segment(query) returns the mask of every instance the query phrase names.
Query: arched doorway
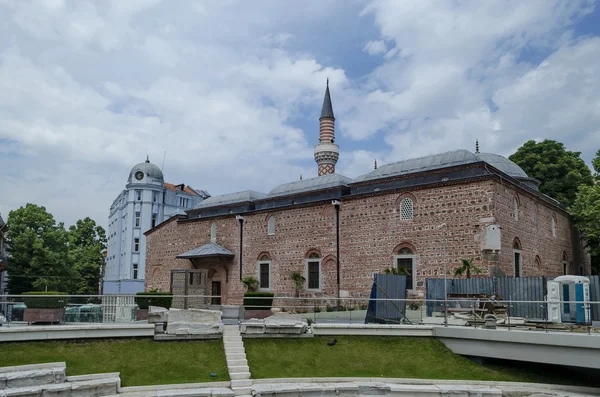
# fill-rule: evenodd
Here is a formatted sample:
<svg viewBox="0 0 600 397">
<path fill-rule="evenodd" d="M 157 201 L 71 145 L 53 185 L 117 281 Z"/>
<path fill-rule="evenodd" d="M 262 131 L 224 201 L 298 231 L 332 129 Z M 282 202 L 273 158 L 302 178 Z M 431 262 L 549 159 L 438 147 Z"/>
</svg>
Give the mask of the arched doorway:
<svg viewBox="0 0 600 397">
<path fill-rule="evenodd" d="M 408 243 L 402 243 L 395 247 L 394 252 L 394 268 L 396 268 L 400 274 L 404 274 L 407 276 L 406 287 L 408 293 L 415 293 L 417 282 L 417 257 L 415 247 Z"/>
</svg>

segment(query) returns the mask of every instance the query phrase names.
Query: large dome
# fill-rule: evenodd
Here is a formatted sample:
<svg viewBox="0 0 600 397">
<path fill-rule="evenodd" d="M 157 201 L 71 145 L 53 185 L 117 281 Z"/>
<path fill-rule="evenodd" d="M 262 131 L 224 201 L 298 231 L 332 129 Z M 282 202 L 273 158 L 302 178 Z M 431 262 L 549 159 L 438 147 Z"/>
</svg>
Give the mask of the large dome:
<svg viewBox="0 0 600 397">
<path fill-rule="evenodd" d="M 479 158 L 492 166 L 497 169 L 512 177 L 519 179 L 525 179 L 529 177 L 522 168 L 507 158 L 496 154 L 490 153 L 475 153 Z"/>
<path fill-rule="evenodd" d="M 153 164 L 151 164 L 148 158 L 145 162 L 137 164 L 131 170 L 129 176 L 129 182 L 133 182 L 136 181 L 135 174 L 139 171 L 143 172 L 144 176 L 147 178 L 151 178 L 158 179 L 162 181 L 164 180 L 162 172 L 159 167 Z"/>
</svg>

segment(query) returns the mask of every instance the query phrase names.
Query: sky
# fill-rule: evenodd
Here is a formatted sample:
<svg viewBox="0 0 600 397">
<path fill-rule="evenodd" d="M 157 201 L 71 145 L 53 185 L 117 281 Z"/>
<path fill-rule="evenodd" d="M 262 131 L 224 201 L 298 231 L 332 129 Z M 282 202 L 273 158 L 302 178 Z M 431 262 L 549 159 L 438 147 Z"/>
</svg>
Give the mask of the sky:
<svg viewBox="0 0 600 397">
<path fill-rule="evenodd" d="M 327 77 L 330 83 L 340 155 L 336 171 L 351 178 L 370 172 L 375 159 L 380 164 L 457 149 L 474 150 L 476 138 L 482 151 L 508 156 L 527 140 L 554 139 L 564 143 L 568 150 L 579 151 L 588 165 L 600 146 L 600 2 L 580 0 L 475 0 L 471 1 L 387 0 L 221 0 L 217 1 L 103 0 L 0 0 L 0 214 L 6 219 L 9 211 L 31 202 L 45 207 L 59 221 L 69 225 L 87 216 L 106 227 L 111 203 L 125 186 L 131 167 L 147 158 L 164 169 L 166 182 L 183 183 L 216 195 L 250 189 L 267 193 L 279 184 L 318 175 L 312 151 L 318 140 L 318 121 Z"/>
</svg>

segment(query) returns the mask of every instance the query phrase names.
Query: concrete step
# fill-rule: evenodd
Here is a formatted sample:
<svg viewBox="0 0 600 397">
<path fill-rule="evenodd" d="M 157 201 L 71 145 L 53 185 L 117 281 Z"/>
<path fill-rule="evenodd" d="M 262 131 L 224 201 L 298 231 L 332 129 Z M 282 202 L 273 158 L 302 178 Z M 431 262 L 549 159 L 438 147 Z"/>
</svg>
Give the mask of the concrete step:
<svg viewBox="0 0 600 397">
<path fill-rule="evenodd" d="M 251 387 L 252 385 L 252 380 L 246 379 L 242 380 L 231 380 L 231 385 L 232 389 L 234 388 L 247 387 Z"/>
<path fill-rule="evenodd" d="M 225 344 L 234 342 L 235 343 L 242 343 L 243 341 L 244 340 L 240 337 L 225 337 L 223 340 L 223 341 Z"/>
<path fill-rule="evenodd" d="M 246 360 L 246 356 L 245 352 L 241 352 L 243 353 L 226 353 L 226 360 Z"/>
<path fill-rule="evenodd" d="M 7 397 L 33 397 L 42 396 L 47 397 L 76 396 L 101 396 L 116 395 L 120 381 L 118 378 L 103 378 L 83 381 L 69 382 L 29 386 L 5 389 L 0 392 L 0 396 Z"/>
<path fill-rule="evenodd" d="M 250 387 L 238 387 L 236 388 L 232 388 L 233 391 L 235 396 L 252 396 L 252 388 Z"/>
<path fill-rule="evenodd" d="M 238 373 L 249 372 L 249 367 L 248 365 L 230 366 L 228 364 L 228 370 L 230 374 L 233 373 Z"/>
<path fill-rule="evenodd" d="M 245 354 L 245 351 L 243 347 L 237 347 L 227 348 L 226 346 L 225 351 L 226 356 L 228 356 L 230 354 L 242 353 Z"/>
<path fill-rule="evenodd" d="M 227 363 L 228 367 L 237 366 L 248 366 L 248 362 L 247 359 L 227 359 Z"/>
<path fill-rule="evenodd" d="M 239 380 L 250 379 L 251 377 L 251 376 L 250 372 L 240 372 L 238 373 L 230 373 L 229 375 L 231 380 Z"/>
</svg>

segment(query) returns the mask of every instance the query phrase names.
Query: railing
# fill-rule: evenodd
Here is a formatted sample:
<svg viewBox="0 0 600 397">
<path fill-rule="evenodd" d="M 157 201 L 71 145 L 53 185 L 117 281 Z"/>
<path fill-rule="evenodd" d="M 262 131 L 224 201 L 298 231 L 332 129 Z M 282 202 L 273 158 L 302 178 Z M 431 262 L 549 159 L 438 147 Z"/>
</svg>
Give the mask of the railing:
<svg viewBox="0 0 600 397">
<path fill-rule="evenodd" d="M 423 299 L 345 298 L 274 297 L 271 305 L 264 305 L 265 297 L 245 297 L 248 302 L 256 301 L 245 309 L 245 317 L 265 317 L 275 312 L 287 312 L 296 314 L 311 324 L 391 324 L 414 325 L 461 326 L 478 328 L 493 327 L 508 329 L 523 327 L 547 331 L 568 330 L 591 334 L 600 332 L 600 324 L 595 328 L 592 323 L 592 308 L 600 302 L 562 301 L 509 301 L 475 298 Z M 39 298 L 54 301 L 56 308 L 65 308 L 65 323 L 129 323 L 141 321 L 135 295 L 26 295 L 0 295 L 0 314 L 5 315 L 0 320 L 10 326 L 23 325 L 24 299 Z M 184 302 L 188 302 L 188 308 L 223 310 L 225 318 L 228 308 L 224 306 L 210 304 L 221 296 L 195 295 L 175 295 L 173 299 L 173 307 L 181 306 Z M 543 318 L 517 317 L 514 312 L 523 313 L 522 307 L 536 307 L 532 312 L 543 313 Z M 144 295 L 145 299 L 152 305 L 152 295 Z M 488 315 L 493 315 L 496 319 L 491 319 Z M 164 299 L 163 295 L 155 299 Z"/>
</svg>

